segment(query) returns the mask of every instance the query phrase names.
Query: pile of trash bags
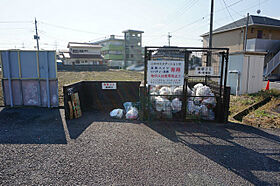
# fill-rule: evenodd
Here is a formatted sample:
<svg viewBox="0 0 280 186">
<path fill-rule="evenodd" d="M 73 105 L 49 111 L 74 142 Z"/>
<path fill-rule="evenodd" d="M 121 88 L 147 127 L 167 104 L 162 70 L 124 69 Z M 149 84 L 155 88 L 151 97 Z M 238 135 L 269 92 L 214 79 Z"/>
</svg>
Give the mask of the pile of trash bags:
<svg viewBox="0 0 280 186">
<path fill-rule="evenodd" d="M 197 83 L 193 88 L 192 92 L 192 96 L 214 96 L 212 97 L 189 97 L 187 105 L 188 105 L 187 110 L 188 114 L 192 115 L 199 116 L 203 119 L 210 120 L 214 120 L 215 118 L 215 114 L 213 110 L 215 108 L 216 104 L 216 100 L 213 93 L 210 88 L 210 87 L 204 85 L 200 83 Z"/>
<path fill-rule="evenodd" d="M 182 109 L 182 104 L 183 86 L 150 86 L 150 104 L 151 102 L 150 110 L 150 114 L 156 114 L 156 115 L 164 118 L 168 118 L 172 119 L 175 113 L 179 113 Z M 187 102 L 187 113 L 190 115 L 200 117 L 207 120 L 215 120 L 215 114 L 213 110 L 216 105 L 216 100 L 212 91 L 208 86 L 198 83 L 192 89 L 187 86 L 187 95 L 189 96 Z M 127 119 L 133 120 L 138 119 L 139 112 L 137 104 L 130 102 L 125 102 L 123 105 L 124 109 L 119 108 L 117 109 L 113 109 L 110 113 L 111 117 L 120 119 L 124 117 Z"/>
<path fill-rule="evenodd" d="M 182 108 L 182 97 L 179 95 L 183 95 L 183 86 L 174 86 L 170 87 L 166 86 L 150 86 L 150 99 L 152 107 L 151 112 L 160 112 L 164 118 L 172 118 L 174 113 L 180 112 Z M 216 105 L 216 100 L 213 93 L 209 87 L 202 84 L 198 83 L 191 89 L 187 86 L 187 96 L 214 96 L 212 97 L 189 97 L 187 101 L 188 101 L 187 106 L 188 104 L 187 111 L 188 114 L 202 117 L 202 119 L 213 120 L 215 119 L 215 114 L 213 110 Z M 178 97 L 175 96 L 178 95 Z"/>
<path fill-rule="evenodd" d="M 138 118 L 138 112 L 137 105 L 131 102 L 126 102 L 123 104 L 124 108 L 125 109 L 114 109 L 110 112 L 110 116 L 113 118 L 121 119 L 125 114 L 125 118 L 127 119 L 134 120 Z"/>
</svg>

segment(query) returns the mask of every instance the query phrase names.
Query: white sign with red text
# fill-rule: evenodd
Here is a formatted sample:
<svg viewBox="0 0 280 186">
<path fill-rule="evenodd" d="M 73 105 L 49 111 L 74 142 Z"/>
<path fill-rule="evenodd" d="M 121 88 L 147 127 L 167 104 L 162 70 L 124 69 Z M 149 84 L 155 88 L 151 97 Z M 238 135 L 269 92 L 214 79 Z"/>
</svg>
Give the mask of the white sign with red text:
<svg viewBox="0 0 280 186">
<path fill-rule="evenodd" d="M 116 83 L 107 82 L 103 82 L 105 83 L 102 83 L 102 89 L 117 89 L 117 87 Z"/>
<path fill-rule="evenodd" d="M 163 85 L 180 86 L 184 84 L 184 61 L 168 61 L 150 60 L 152 61 L 148 61 L 147 70 L 147 81 L 148 85 Z"/>
</svg>

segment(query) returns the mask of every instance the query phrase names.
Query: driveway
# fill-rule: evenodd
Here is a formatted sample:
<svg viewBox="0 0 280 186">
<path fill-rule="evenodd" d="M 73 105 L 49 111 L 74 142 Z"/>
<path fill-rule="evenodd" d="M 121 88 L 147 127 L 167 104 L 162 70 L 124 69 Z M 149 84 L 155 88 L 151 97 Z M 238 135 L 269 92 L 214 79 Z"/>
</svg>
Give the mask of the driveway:
<svg viewBox="0 0 280 186">
<path fill-rule="evenodd" d="M 233 123 L 225 124 L 208 123 L 154 122 L 127 121 L 110 119 L 107 113 L 90 112 L 84 113 L 82 118 L 65 122 L 63 116 L 63 110 L 51 109 L 53 110 L 28 108 L 24 109 L 3 109 L 0 113 L 0 185 L 17 185 L 22 184 L 27 185 L 36 184 L 51 185 L 143 185 L 234 185 L 257 184 L 280 184 L 280 129 L 264 130 Z"/>
</svg>

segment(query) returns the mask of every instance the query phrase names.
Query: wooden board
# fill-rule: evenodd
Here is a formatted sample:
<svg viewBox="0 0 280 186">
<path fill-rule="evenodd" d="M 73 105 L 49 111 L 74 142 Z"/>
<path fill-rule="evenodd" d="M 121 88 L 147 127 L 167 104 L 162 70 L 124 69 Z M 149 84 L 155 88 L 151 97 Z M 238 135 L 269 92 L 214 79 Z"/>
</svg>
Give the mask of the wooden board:
<svg viewBox="0 0 280 186">
<path fill-rule="evenodd" d="M 75 93 L 71 95 L 72 104 L 73 108 L 74 117 L 77 118 L 81 117 L 82 115 L 80 104 L 79 96 L 78 93 Z"/>
<path fill-rule="evenodd" d="M 69 119 L 73 119 L 73 107 L 71 101 L 68 101 L 69 109 Z"/>
</svg>

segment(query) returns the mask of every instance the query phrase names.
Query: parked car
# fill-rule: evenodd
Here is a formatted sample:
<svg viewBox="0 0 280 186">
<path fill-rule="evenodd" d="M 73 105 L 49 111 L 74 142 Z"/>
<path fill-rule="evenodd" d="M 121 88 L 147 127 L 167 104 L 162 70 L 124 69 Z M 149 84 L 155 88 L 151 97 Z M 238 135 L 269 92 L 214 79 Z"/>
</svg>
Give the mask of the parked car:
<svg viewBox="0 0 280 186">
<path fill-rule="evenodd" d="M 144 71 L 144 65 L 133 65 L 131 66 L 130 66 L 126 68 L 127 70 L 136 71 Z"/>
</svg>

